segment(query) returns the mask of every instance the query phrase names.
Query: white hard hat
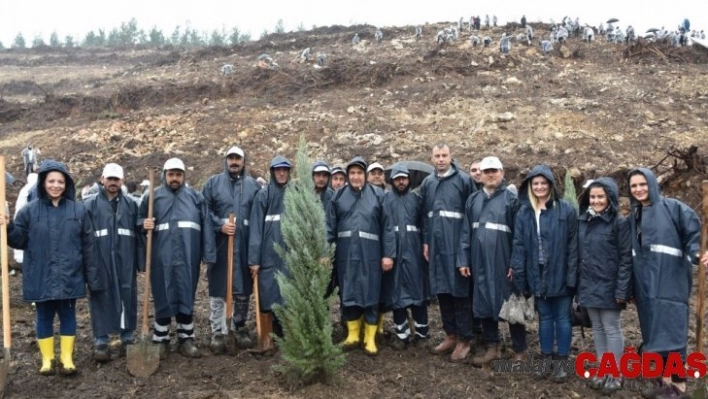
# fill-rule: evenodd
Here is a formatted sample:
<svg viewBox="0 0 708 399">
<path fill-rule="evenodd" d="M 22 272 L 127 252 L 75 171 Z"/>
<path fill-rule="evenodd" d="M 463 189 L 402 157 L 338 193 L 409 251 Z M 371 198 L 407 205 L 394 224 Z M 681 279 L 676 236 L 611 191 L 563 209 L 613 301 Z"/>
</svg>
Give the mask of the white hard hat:
<svg viewBox="0 0 708 399">
<path fill-rule="evenodd" d="M 184 165 L 183 161 L 178 158 L 171 158 L 166 161 L 163 168 L 164 171 L 176 169 L 184 171 L 186 171 L 185 165 Z"/>
</svg>

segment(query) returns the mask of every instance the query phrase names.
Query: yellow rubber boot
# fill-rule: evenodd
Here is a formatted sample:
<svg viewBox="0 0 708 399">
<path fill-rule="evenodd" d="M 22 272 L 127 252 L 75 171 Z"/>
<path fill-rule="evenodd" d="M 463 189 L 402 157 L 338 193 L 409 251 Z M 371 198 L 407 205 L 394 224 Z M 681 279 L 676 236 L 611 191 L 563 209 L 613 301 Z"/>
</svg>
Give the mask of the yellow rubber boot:
<svg viewBox="0 0 708 399">
<path fill-rule="evenodd" d="M 362 318 L 360 318 L 355 320 L 347 322 L 348 335 L 346 339 L 342 345 L 345 350 L 350 350 L 355 348 L 359 346 L 361 341 L 360 336 L 362 322 Z"/>
<path fill-rule="evenodd" d="M 38 339 L 38 344 L 40 351 L 42 359 L 42 365 L 39 371 L 41 375 L 50 375 L 54 374 L 54 370 L 53 363 L 55 358 L 54 345 L 54 337 L 48 337 L 50 338 Z"/>
<path fill-rule="evenodd" d="M 76 373 L 76 368 L 73 361 L 73 353 L 75 340 L 75 336 L 65 336 L 61 335 L 60 338 L 60 349 L 61 347 L 60 359 L 62 366 L 62 373 L 67 375 Z"/>
<path fill-rule="evenodd" d="M 378 327 L 376 324 L 365 324 L 364 350 L 366 354 L 374 356 L 378 354 L 378 350 L 376 344 L 376 340 L 375 340 Z"/>
</svg>

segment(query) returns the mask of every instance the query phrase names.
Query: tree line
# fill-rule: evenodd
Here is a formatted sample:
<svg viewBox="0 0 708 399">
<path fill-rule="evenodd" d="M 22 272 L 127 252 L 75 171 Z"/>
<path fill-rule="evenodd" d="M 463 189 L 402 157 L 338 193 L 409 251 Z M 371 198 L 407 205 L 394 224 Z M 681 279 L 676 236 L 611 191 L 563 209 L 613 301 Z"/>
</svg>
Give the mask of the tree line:
<svg viewBox="0 0 708 399">
<path fill-rule="evenodd" d="M 133 18 L 129 21 L 121 23 L 120 27 L 114 27 L 108 32 L 102 28 L 89 31 L 81 41 L 67 34 L 62 40 L 56 31 L 52 32 L 47 43 L 41 34 L 36 34 L 29 44 L 21 32 L 16 35 L 10 48 L 19 49 L 48 47 L 53 48 L 69 48 L 80 47 L 87 48 L 110 47 L 118 48 L 145 47 L 158 47 L 166 45 L 181 47 L 229 46 L 252 40 L 250 33 L 241 31 L 237 26 L 228 30 L 224 28 L 207 31 L 199 31 L 188 26 L 183 27 L 178 24 L 171 33 L 167 34 L 155 26 L 148 30 L 139 28 L 137 19 Z M 285 33 L 283 20 L 279 19 L 271 33 Z M 301 23 L 297 26 L 298 31 L 304 31 L 306 27 Z M 261 33 L 261 37 L 267 36 L 270 32 L 266 29 Z M 0 51 L 6 48 L 0 40 Z"/>
</svg>

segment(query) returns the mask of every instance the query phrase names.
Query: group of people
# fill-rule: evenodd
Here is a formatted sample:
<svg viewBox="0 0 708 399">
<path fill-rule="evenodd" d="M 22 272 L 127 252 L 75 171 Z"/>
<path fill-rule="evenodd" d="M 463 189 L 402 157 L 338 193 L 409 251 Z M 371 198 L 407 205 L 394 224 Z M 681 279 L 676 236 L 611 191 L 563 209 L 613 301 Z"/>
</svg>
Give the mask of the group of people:
<svg viewBox="0 0 708 399">
<path fill-rule="evenodd" d="M 345 350 L 361 347 L 368 354 L 378 354 L 376 336 L 382 332 L 384 312 L 392 312 L 394 332 L 391 347 L 402 350 L 413 343 L 456 361 L 466 361 L 477 337 L 486 350 L 468 361 L 480 367 L 500 358 L 499 312 L 511 294 L 533 296 L 537 305 L 541 357 L 568 359 L 572 334 L 570 316 L 572 297 L 589 310 L 597 354 L 613 352 L 618 360 L 624 348 L 619 315 L 628 303 L 636 303 L 645 352 L 686 354 L 692 264 L 708 265 L 708 254 L 698 254 L 700 223 L 695 211 L 681 202 L 662 196 L 652 171 L 640 168 L 628 173 L 632 213 L 627 218 L 620 213 L 618 185 L 609 177 L 593 180 L 580 195 L 580 211 L 561 197 L 553 173 L 547 165 L 535 166 L 517 188 L 506 183 L 501 159 L 492 156 L 473 162 L 467 174 L 454 160 L 448 144 L 434 144 L 430 157 L 435 170 L 414 189 L 410 171 L 402 164 L 393 165 L 387 185 L 383 165 L 355 157 L 344 167 L 331 167 L 321 160 L 312 165 L 312 180 L 326 219 L 327 241 L 336 245 L 331 286 L 338 286 L 342 320 L 346 325 Z M 53 317 L 60 316 L 60 371 L 74 373 L 73 349 L 76 332 L 75 301 L 88 292 L 95 346 L 93 356 L 99 363 L 112 359 L 109 336 L 120 336 L 119 356 L 133 342 L 137 316 L 136 274 L 145 267 L 145 232 L 153 231 L 151 284 L 155 311 L 152 339 L 164 357 L 170 352 L 172 318 L 176 322 L 177 351 L 188 357 L 202 356 L 195 343 L 194 306 L 201 264 L 206 263 L 210 302 L 211 350 L 216 354 L 225 351 L 225 336 L 232 330 L 240 347 L 253 345 L 246 324 L 253 281 L 258 276 L 261 313 L 269 315 L 275 335 L 284 333 L 272 305 L 284 304 L 275 274 L 288 271 L 274 244 L 286 248 L 279 224 L 286 217 L 284 199 L 293 166 L 284 156 L 275 156 L 270 164 L 270 181 L 263 187 L 246 172 L 246 154 L 240 147 L 231 147 L 224 155 L 224 171 L 209 178 L 200 191 L 185 184 L 187 169 L 183 161 L 175 157 L 164 162 L 161 184 L 153 190 L 153 218 L 148 217 L 149 195 L 136 201 L 123 192 L 124 169 L 113 163 L 105 165 L 97 194 L 82 203 L 77 202 L 73 179 L 63 163 L 45 159 L 38 172 L 35 191 L 8 226 L 8 245 L 25 251 L 23 266 L 23 299 L 37 304 L 37 341 L 42 356 L 41 375 L 55 373 Z M 438 345 L 429 345 L 428 302 L 437 297 L 445 338 Z M 509 324 L 514 360 L 525 360 L 527 349 L 525 325 Z M 685 390 L 685 380 L 675 377 L 657 384 L 651 397 L 680 397 Z M 234 237 L 234 296 L 226 299 L 227 252 L 229 237 Z M 592 387 L 611 392 L 621 388 L 621 379 L 591 380 Z M 538 374 L 561 383 L 569 377 L 561 368 Z M 232 325 L 226 325 L 226 300 L 234 301 Z"/>
</svg>

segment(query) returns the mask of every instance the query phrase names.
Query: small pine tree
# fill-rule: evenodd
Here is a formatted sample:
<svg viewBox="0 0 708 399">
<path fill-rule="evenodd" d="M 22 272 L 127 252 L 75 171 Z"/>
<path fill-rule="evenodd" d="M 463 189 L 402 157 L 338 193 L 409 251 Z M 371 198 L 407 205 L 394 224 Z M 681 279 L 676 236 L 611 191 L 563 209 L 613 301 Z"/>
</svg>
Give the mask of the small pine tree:
<svg viewBox="0 0 708 399">
<path fill-rule="evenodd" d="M 53 31 L 50 36 L 49 43 L 50 47 L 55 48 L 61 47 L 61 43 L 59 39 L 58 35 L 56 31 Z M 93 34 L 93 31 L 91 31 L 90 34 Z M 89 45 L 93 45 L 93 41 L 92 43 Z M 87 33 L 87 37 L 88 39 L 88 35 Z"/>
<path fill-rule="evenodd" d="M 572 176 L 569 170 L 566 170 L 564 181 L 564 193 L 563 198 L 575 207 L 577 213 L 579 210 L 579 205 L 575 188 Z"/>
<path fill-rule="evenodd" d="M 26 47 L 26 43 L 24 37 L 22 33 L 18 33 L 15 38 L 12 47 L 18 49 L 25 49 Z"/>
<path fill-rule="evenodd" d="M 298 384 L 307 384 L 319 381 L 328 382 L 345 362 L 345 357 L 340 347 L 332 342 L 332 323 L 329 313 L 329 307 L 333 304 L 335 295 L 325 296 L 331 273 L 329 261 L 334 253 L 334 246 L 326 242 L 325 216 L 321 205 L 315 194 L 311 173 L 311 164 L 308 159 L 305 140 L 301 138 L 296 158 L 296 178 L 290 178 L 284 198 L 285 210 L 281 225 L 282 233 L 288 250 L 276 245 L 276 251 L 284 260 L 289 273 L 287 277 L 279 272 L 276 277 L 286 306 L 274 306 L 274 311 L 283 326 L 284 338 L 275 337 L 282 351 L 283 364 L 274 366 L 275 370 L 281 372 L 292 382 Z M 320 260 L 327 259 L 326 266 Z"/>
<path fill-rule="evenodd" d="M 285 33 L 284 21 L 281 19 L 279 19 L 276 24 L 274 31 L 276 33 L 281 34 Z"/>
<path fill-rule="evenodd" d="M 36 34 L 32 42 L 32 47 L 35 48 L 42 47 L 46 45 L 41 35 L 42 34 Z"/>
</svg>

